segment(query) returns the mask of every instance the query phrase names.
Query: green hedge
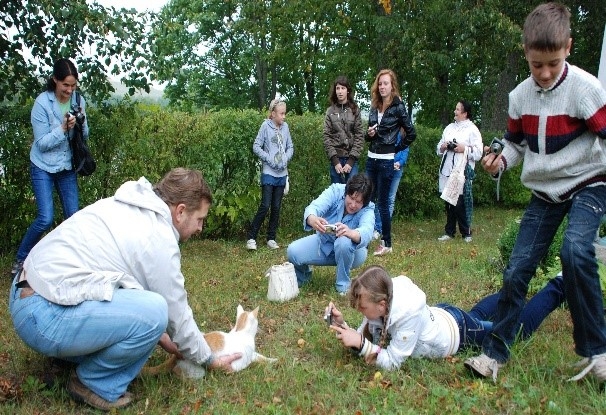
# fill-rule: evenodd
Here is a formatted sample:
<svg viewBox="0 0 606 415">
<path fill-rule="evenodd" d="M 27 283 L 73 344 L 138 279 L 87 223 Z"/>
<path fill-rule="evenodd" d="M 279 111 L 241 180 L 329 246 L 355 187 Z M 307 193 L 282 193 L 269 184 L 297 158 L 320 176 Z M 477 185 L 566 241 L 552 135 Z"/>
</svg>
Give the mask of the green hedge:
<svg viewBox="0 0 606 415">
<path fill-rule="evenodd" d="M 125 101 L 114 105 L 87 109 L 91 134 L 90 147 L 97 160 L 97 171 L 91 176 L 79 179 L 81 207 L 112 195 L 121 183 L 144 176 L 154 183 L 168 170 L 177 166 L 197 168 L 203 171 L 213 191 L 215 200 L 205 232 L 207 238 L 242 238 L 260 202 L 258 158 L 252 153 L 252 143 L 266 114 L 251 110 L 224 110 L 219 112 L 188 114 Z M 36 214 L 29 176 L 29 147 L 31 143 L 30 107 L 2 107 L 0 111 L 2 122 L 0 130 L 0 203 L 4 212 L 0 224 L 0 255 L 14 250 Z M 302 233 L 302 214 L 304 207 L 329 184 L 328 162 L 322 144 L 323 114 L 289 115 L 287 119 L 294 142 L 294 156 L 289 165 L 291 192 L 284 198 L 279 229 L 282 238 L 289 239 Z M 443 204 L 437 192 L 437 175 L 440 159 L 434 151 L 442 131 L 417 126 L 418 138 L 413 144 L 397 198 L 395 217 L 440 217 L 443 213 Z M 477 166 L 477 177 L 474 184 L 475 206 L 500 205 L 517 207 L 525 205 L 530 194 L 519 183 L 519 171 L 508 172 L 501 182 L 501 202 L 496 202 L 494 181 Z M 61 208 L 56 208 L 56 223 L 61 221 Z M 492 135 L 484 135 L 486 144 Z M 364 158 L 359 167 L 364 170 Z"/>
</svg>

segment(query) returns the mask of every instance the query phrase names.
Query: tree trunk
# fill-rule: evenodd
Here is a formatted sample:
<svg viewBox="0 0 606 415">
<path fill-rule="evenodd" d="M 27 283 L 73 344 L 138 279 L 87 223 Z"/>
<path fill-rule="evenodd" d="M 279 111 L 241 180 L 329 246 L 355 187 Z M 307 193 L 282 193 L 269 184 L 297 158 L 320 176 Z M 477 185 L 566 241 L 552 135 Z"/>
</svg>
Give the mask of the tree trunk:
<svg viewBox="0 0 606 415">
<path fill-rule="evenodd" d="M 504 131 L 507 125 L 508 111 L 508 94 L 516 87 L 516 75 L 519 63 L 519 53 L 515 52 L 510 54 L 507 59 L 508 63 L 504 70 L 498 74 L 496 83 L 493 88 L 487 88 L 484 93 L 482 99 L 482 129 L 489 131 Z"/>
</svg>

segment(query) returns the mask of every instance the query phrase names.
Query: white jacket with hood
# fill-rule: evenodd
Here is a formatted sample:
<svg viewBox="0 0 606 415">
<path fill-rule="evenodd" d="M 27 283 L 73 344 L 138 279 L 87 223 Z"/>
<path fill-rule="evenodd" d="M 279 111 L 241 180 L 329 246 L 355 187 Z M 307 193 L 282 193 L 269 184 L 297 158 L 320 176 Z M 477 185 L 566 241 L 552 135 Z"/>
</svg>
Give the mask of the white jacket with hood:
<svg viewBox="0 0 606 415">
<path fill-rule="evenodd" d="M 28 282 L 35 291 L 49 301 L 63 305 L 76 305 L 86 300 L 111 301 L 114 291 L 119 288 L 146 290 L 158 293 L 164 297 L 168 305 L 168 326 L 167 331 L 185 358 L 201 364 L 210 357 L 210 349 L 198 328 L 188 303 L 181 268 L 178 230 L 173 225 L 169 206 L 155 194 L 150 183 L 143 177 L 137 181 L 125 182 L 112 197 L 103 199 L 79 211 L 42 239 L 31 251 L 24 264 Z"/>
</svg>

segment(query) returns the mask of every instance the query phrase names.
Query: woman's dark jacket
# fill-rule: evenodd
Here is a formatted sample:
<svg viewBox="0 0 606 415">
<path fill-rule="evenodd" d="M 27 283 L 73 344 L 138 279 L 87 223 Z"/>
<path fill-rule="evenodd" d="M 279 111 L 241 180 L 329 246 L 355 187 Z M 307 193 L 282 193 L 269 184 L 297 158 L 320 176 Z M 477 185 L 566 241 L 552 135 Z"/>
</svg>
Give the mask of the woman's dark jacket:
<svg viewBox="0 0 606 415">
<path fill-rule="evenodd" d="M 378 126 L 376 133 L 373 137 L 368 136 L 368 133 L 365 134 L 365 140 L 370 142 L 369 151 L 378 154 L 396 153 L 408 147 L 416 139 L 416 133 L 402 100 L 398 97 L 394 97 L 393 101 L 384 113 L 381 122 Z M 371 107 L 369 115 L 369 127 L 378 124 L 378 112 L 377 108 Z M 396 146 L 398 132 L 400 128 L 404 129 L 405 135 L 400 143 Z"/>
</svg>

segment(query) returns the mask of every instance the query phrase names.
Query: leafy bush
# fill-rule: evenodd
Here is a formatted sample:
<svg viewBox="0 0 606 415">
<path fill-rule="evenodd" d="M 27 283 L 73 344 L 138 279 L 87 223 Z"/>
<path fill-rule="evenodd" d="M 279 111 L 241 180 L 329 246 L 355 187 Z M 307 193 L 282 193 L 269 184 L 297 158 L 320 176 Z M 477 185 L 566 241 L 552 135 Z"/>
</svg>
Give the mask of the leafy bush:
<svg viewBox="0 0 606 415">
<path fill-rule="evenodd" d="M 126 100 L 120 103 L 86 108 L 91 134 L 89 144 L 97 163 L 97 171 L 91 176 L 79 178 L 80 205 L 85 206 L 105 197 L 111 196 L 123 182 L 144 176 L 153 183 L 157 181 L 171 168 L 181 166 L 201 169 L 213 190 L 214 202 L 205 231 L 206 236 L 212 238 L 242 238 L 260 202 L 259 176 L 260 168 L 258 158 L 252 153 L 252 144 L 267 113 L 250 110 L 225 110 L 214 112 L 187 113 L 167 110 L 157 106 L 136 104 Z M 34 217 L 35 207 L 29 176 L 29 147 L 31 142 L 30 107 L 0 107 L 0 193 L 1 206 L 7 214 L 0 219 L 0 254 L 14 250 Z M 330 184 L 329 163 L 323 149 L 323 114 L 300 114 L 286 117 L 294 143 L 294 155 L 289 165 L 291 192 L 285 197 L 282 207 L 279 232 L 282 239 L 302 234 L 302 213 L 306 205 Z M 442 131 L 417 125 L 417 140 L 413 143 L 397 197 L 395 215 L 402 217 L 426 218 L 440 216 L 444 205 L 437 191 L 438 171 L 440 159 L 435 153 Z M 501 206 L 518 207 L 528 200 L 528 192 L 520 183 L 518 170 L 506 173 L 501 182 Z M 473 188 L 476 206 L 495 206 L 495 185 L 492 179 L 477 166 L 478 173 Z M 58 207 L 55 223 L 61 222 L 62 212 Z M 360 172 L 365 170 L 365 156 L 360 161 Z"/>
<path fill-rule="evenodd" d="M 550 246 L 546 254 L 539 263 L 538 269 L 544 274 L 550 275 L 554 268 L 561 270 L 559 258 L 560 249 L 562 245 L 564 230 L 567 224 L 567 220 L 564 220 L 558 229 Z M 517 219 L 509 223 L 497 241 L 497 245 L 504 267 L 508 264 L 520 227 L 520 219 Z"/>
</svg>

